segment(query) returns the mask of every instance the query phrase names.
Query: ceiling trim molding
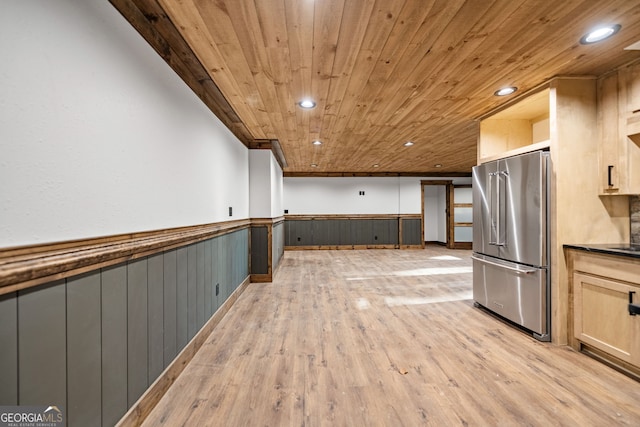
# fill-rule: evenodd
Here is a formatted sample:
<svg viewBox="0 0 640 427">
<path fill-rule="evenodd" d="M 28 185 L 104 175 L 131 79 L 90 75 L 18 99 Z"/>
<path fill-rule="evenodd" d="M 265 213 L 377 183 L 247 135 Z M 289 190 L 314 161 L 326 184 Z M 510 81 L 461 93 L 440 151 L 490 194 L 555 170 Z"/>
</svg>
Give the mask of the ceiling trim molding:
<svg viewBox="0 0 640 427">
<path fill-rule="evenodd" d="M 271 150 L 276 160 L 280 166 L 284 170 L 287 166 L 287 162 L 284 153 L 278 140 L 253 140 L 249 142 L 248 149 L 256 149 Z"/>
<path fill-rule="evenodd" d="M 377 172 L 373 173 L 363 172 L 284 172 L 282 176 L 287 177 L 423 177 L 427 178 L 442 177 L 471 177 L 471 173 L 467 172 Z"/>
<path fill-rule="evenodd" d="M 250 142 L 254 140 L 251 134 L 207 72 L 193 51 L 170 19 L 156 0 L 108 0 L 193 91 L 212 112 L 245 146 L 249 147 Z"/>
</svg>

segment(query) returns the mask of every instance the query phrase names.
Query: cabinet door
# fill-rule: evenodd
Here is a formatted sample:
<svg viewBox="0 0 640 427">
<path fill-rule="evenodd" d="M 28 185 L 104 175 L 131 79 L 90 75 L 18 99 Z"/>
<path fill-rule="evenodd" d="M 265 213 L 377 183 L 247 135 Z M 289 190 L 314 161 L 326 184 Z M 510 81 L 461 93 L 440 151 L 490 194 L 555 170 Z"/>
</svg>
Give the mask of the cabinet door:
<svg viewBox="0 0 640 427">
<path fill-rule="evenodd" d="M 640 120 L 640 63 L 635 63 L 628 66 L 623 69 L 626 92 L 626 114 L 629 126 L 639 131 L 637 124 Z M 632 131 L 627 134 L 632 134 L 637 132 Z"/>
<path fill-rule="evenodd" d="M 640 344 L 638 340 L 640 336 L 640 316 L 631 316 L 628 312 L 629 292 L 640 291 L 640 287 L 631 286 L 623 282 L 593 276 L 577 272 L 573 274 L 574 284 L 574 334 L 576 338 L 583 342 L 614 356 L 623 361 L 636 364 L 640 361 Z M 636 292 L 635 297 L 640 299 L 640 292 Z"/>
<path fill-rule="evenodd" d="M 618 73 L 610 74 L 598 80 L 598 104 L 600 180 L 599 195 L 627 195 L 640 193 L 640 63 L 620 69 Z"/>
<path fill-rule="evenodd" d="M 626 166 L 619 161 L 624 158 L 625 153 L 621 151 L 622 145 L 619 139 L 618 89 L 618 75 L 614 73 L 602 78 L 598 82 L 598 118 L 600 138 L 599 148 L 600 168 L 600 180 L 599 191 L 601 195 L 617 194 L 621 194 L 621 185 L 620 181 L 624 176 L 624 171 L 620 169 Z"/>
</svg>

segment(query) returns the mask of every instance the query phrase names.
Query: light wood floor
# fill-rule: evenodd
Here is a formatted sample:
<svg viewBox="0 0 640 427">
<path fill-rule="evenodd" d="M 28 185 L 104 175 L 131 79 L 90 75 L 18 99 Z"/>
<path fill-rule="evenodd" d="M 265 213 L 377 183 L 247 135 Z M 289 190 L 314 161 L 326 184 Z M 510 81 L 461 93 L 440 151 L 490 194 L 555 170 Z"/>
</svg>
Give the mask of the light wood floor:
<svg viewBox="0 0 640 427">
<path fill-rule="evenodd" d="M 470 251 L 452 251 L 439 247 L 425 250 L 308 251 L 287 251 L 273 283 L 250 285 L 143 425 L 195 426 L 212 425 L 239 426 L 411 426 L 427 425 L 548 426 L 552 425 L 585 426 L 640 425 L 640 384 L 572 349 L 539 342 L 472 306 Z"/>
</svg>

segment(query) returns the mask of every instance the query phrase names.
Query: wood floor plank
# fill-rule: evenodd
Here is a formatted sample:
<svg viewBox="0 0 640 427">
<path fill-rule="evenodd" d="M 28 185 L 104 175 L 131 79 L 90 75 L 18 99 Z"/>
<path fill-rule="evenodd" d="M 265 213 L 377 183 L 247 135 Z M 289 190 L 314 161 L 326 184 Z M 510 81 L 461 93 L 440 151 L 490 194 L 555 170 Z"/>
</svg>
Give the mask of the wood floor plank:
<svg viewBox="0 0 640 427">
<path fill-rule="evenodd" d="M 428 247 L 424 250 L 286 251 L 273 283 L 251 284 L 229 311 L 188 366 L 143 424 L 147 426 L 165 425 L 304 426 L 340 425 L 359 426 L 527 425 L 534 426 L 608 425 L 640 425 L 640 384 L 614 370 L 569 348 L 539 342 L 472 305 L 470 251 Z"/>
</svg>

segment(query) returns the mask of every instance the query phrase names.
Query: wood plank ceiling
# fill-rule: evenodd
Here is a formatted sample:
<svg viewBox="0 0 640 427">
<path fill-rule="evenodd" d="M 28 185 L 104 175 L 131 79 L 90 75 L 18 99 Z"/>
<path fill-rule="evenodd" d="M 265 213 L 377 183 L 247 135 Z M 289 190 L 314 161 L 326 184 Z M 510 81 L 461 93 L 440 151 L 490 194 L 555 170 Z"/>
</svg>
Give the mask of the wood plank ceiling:
<svg viewBox="0 0 640 427">
<path fill-rule="evenodd" d="M 477 118 L 510 99 L 493 96 L 494 91 L 505 86 L 517 86 L 519 95 L 558 75 L 599 75 L 640 57 L 640 51 L 623 49 L 640 40 L 640 2 L 636 0 L 168 0 L 110 0 L 133 25 L 143 19 L 154 25 L 173 25 L 197 59 L 205 76 L 192 77 L 196 85 L 212 81 L 226 107 L 212 108 L 245 142 L 278 141 L 286 159 L 285 174 L 376 173 L 439 174 L 468 173 L 476 162 Z M 599 44 L 581 45 L 578 39 L 596 25 L 617 23 L 623 27 L 613 38 Z M 318 106 L 303 111 L 296 103 L 304 98 L 313 98 Z M 184 53 L 186 47 L 171 38 L 165 48 Z M 160 10 L 134 14 L 128 4 Z M 166 53 L 155 47 L 176 70 Z M 415 142 L 410 148 L 402 145 L 407 141 Z M 323 145 L 312 145 L 313 140 L 321 140 Z"/>
</svg>

